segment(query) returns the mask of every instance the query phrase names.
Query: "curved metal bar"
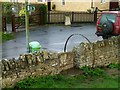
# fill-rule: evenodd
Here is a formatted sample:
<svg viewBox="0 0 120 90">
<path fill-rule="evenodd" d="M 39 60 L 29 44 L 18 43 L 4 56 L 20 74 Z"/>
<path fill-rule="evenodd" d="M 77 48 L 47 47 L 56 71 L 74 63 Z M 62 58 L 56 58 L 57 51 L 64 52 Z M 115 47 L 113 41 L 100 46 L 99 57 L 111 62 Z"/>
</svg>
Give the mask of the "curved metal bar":
<svg viewBox="0 0 120 90">
<path fill-rule="evenodd" d="M 92 49 L 92 44 L 88 38 L 81 34 L 73 34 L 69 36 L 66 41 L 64 48 L 64 52 L 66 52 L 66 50 L 67 44 L 70 38 L 75 35 L 81 36 L 85 38 L 89 43 Z"/>
</svg>

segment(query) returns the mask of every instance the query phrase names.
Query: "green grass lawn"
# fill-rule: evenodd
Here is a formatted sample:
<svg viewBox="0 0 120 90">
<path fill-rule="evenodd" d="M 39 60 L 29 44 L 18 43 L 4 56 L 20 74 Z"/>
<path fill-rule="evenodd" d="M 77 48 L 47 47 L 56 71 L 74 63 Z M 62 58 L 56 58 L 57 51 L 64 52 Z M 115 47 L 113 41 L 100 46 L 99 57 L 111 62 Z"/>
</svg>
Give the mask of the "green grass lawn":
<svg viewBox="0 0 120 90">
<path fill-rule="evenodd" d="M 104 73 L 104 74 L 99 75 L 95 74 L 97 75 L 90 74 L 92 75 L 84 75 L 86 74 L 78 75 L 61 75 L 63 74 L 52 76 L 41 76 L 33 77 L 29 77 L 17 83 L 15 87 L 18 88 L 118 88 L 118 79 L 120 79 L 120 77 L 116 76 L 114 76 L 108 75 Z M 94 74 L 96 72 L 95 70 Z"/>
<path fill-rule="evenodd" d="M 82 75 L 80 76 L 81 75 L 77 76 L 71 76 L 67 77 L 62 75 L 58 75 L 56 76 L 52 76 L 36 77 L 30 77 L 24 80 L 17 83 L 16 86 L 16 87 L 21 88 L 118 88 L 118 79 L 120 79 L 120 77 L 113 78 L 111 77 L 87 77 Z"/>
<path fill-rule="evenodd" d="M 15 38 L 13 34 L 11 33 L 4 33 L 0 32 L 0 43 L 10 40 Z"/>
</svg>

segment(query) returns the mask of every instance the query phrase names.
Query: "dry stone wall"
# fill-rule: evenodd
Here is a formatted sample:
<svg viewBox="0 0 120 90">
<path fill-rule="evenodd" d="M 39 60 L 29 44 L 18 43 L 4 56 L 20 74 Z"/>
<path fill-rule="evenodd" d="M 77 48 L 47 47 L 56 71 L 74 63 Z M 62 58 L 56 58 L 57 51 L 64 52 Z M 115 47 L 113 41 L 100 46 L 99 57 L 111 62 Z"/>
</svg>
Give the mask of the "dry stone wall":
<svg viewBox="0 0 120 90">
<path fill-rule="evenodd" d="M 2 75 L 0 75 L 0 82 L 2 82 L 2 87 L 7 87 L 14 86 L 16 82 L 17 82 L 29 76 L 33 76 L 50 75 L 55 75 L 60 73 L 61 71 L 66 70 L 75 66 L 80 68 L 81 67 L 86 66 L 95 67 L 102 66 L 106 66 L 110 64 L 111 63 L 119 63 L 120 55 L 120 36 L 116 37 L 113 37 L 107 40 L 98 41 L 90 44 L 91 43 L 82 43 L 78 46 L 74 48 L 72 52 L 58 53 L 47 52 L 43 50 L 42 53 L 37 52 L 33 54 L 21 54 L 18 59 L 12 58 L 14 59 L 6 60 L 1 60 L 0 62 Z"/>
<path fill-rule="evenodd" d="M 26 77 L 31 76 L 48 75 L 53 75 L 58 74 L 62 71 L 73 67 L 73 56 L 74 56 L 72 52 L 62 53 L 63 54 L 57 53 L 52 53 L 45 52 L 41 53 L 36 53 L 32 54 L 20 55 L 21 56 L 17 59 L 19 60 L 14 59 L 14 58 L 10 60 L 2 60 L 1 66 L 2 68 L 2 86 L 5 87 L 14 86 L 15 83 L 25 78 Z"/>
<path fill-rule="evenodd" d="M 105 40 L 95 42 L 90 45 L 90 43 L 82 43 L 78 46 L 74 48 L 73 52 L 75 53 L 75 66 L 79 67 L 88 66 L 95 67 L 100 66 L 98 67 L 102 66 L 106 66 L 110 64 L 111 63 L 119 63 L 120 57 L 120 36 L 116 37 L 113 37 L 109 39 L 105 39 Z"/>
</svg>

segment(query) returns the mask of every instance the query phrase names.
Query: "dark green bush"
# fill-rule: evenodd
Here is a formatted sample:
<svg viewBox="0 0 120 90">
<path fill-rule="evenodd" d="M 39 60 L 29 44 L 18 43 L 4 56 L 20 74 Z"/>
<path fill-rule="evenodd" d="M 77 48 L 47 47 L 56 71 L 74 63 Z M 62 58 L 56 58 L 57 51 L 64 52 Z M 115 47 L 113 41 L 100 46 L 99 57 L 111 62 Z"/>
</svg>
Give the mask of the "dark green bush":
<svg viewBox="0 0 120 90">
<path fill-rule="evenodd" d="M 47 21 L 47 5 L 44 4 L 39 6 L 39 10 L 43 12 L 44 18 L 44 25 Z"/>
<path fill-rule="evenodd" d="M 3 4 L 2 2 L 2 16 L 6 16 L 6 21 L 7 23 L 11 23 L 11 19 L 12 11 L 12 7 L 13 3 L 8 2 L 4 2 Z"/>
<path fill-rule="evenodd" d="M 8 2 L 4 2 L 3 4 L 2 2 L 2 14 L 5 16 L 9 14 L 12 14 L 12 7 L 13 3 Z"/>
</svg>

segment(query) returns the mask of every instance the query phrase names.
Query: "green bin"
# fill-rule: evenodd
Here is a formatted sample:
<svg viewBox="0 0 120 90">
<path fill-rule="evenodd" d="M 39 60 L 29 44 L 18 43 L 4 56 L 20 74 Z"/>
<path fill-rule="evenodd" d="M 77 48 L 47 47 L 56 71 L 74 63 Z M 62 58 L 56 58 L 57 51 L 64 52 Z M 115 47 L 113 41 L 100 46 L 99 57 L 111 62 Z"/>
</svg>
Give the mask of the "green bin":
<svg viewBox="0 0 120 90">
<path fill-rule="evenodd" d="M 29 43 L 30 48 L 30 52 L 33 53 L 37 51 L 38 52 L 39 51 L 40 52 L 41 47 L 40 43 L 36 41 L 33 41 Z"/>
</svg>

